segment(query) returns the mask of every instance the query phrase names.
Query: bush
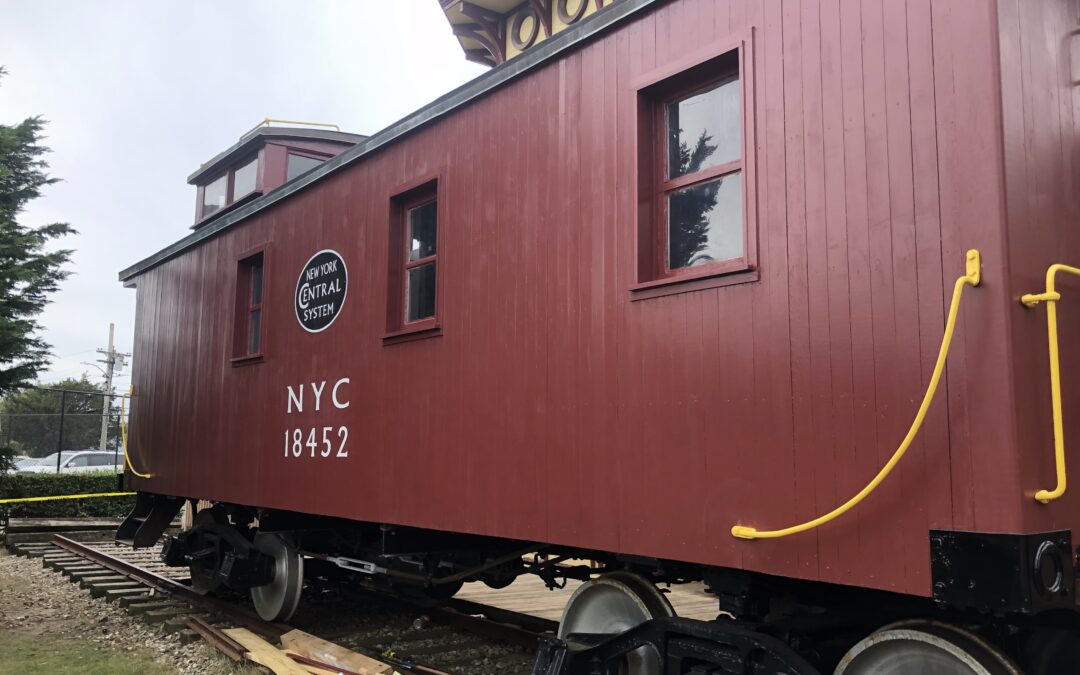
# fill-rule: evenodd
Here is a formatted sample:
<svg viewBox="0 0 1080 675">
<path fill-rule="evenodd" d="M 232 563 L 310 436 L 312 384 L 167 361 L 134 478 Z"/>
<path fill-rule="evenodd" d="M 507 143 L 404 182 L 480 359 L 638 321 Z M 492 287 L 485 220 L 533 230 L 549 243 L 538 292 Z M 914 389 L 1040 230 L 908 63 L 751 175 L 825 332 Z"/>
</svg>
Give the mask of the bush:
<svg viewBox="0 0 1080 675">
<path fill-rule="evenodd" d="M 14 449 L 10 447 L 0 447 L 0 473 L 5 473 L 15 469 L 15 458 L 16 454 Z"/>
<path fill-rule="evenodd" d="M 114 492 L 118 491 L 118 476 L 111 471 L 61 474 L 14 474 L 0 475 L 0 499 Z M 23 503 L 0 506 L 7 509 L 11 518 L 66 518 L 81 517 L 122 518 L 132 510 L 135 500 L 134 496 L 62 500 Z"/>
</svg>

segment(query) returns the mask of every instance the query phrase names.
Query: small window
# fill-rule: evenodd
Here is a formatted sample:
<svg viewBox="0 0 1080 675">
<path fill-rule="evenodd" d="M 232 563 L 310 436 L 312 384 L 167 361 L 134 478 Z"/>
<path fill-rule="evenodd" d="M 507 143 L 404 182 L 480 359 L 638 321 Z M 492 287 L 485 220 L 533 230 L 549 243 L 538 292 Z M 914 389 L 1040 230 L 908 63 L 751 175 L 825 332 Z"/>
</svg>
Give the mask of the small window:
<svg viewBox="0 0 1080 675">
<path fill-rule="evenodd" d="M 114 464 L 114 461 L 111 455 L 96 454 L 89 457 L 89 465 L 102 467 L 106 466 L 110 466 Z"/>
<path fill-rule="evenodd" d="M 225 207 L 227 203 L 228 181 L 228 174 L 225 174 L 208 184 L 204 188 L 203 195 L 202 214 L 204 217 L 217 211 Z"/>
<path fill-rule="evenodd" d="M 752 147 L 752 125 L 743 120 L 753 109 L 743 97 L 748 85 L 743 80 L 744 41 L 739 47 L 705 60 L 673 75 L 661 75 L 659 79 L 639 90 L 639 152 L 640 172 L 639 189 L 649 197 L 641 200 L 637 290 L 652 293 L 658 285 L 754 271 L 756 242 L 753 238 L 752 179 L 745 154 Z"/>
<path fill-rule="evenodd" d="M 262 337 L 263 315 L 264 257 L 261 252 L 241 260 L 238 265 L 236 327 L 234 337 L 234 357 L 240 359 L 261 356 L 263 344 Z"/>
<path fill-rule="evenodd" d="M 87 455 L 79 455 L 74 457 L 65 464 L 66 467 L 73 468 L 79 468 L 88 466 L 90 457 Z"/>
<path fill-rule="evenodd" d="M 256 183 L 258 166 L 258 157 L 236 169 L 234 173 L 232 202 L 239 200 L 254 191 L 256 187 Z"/>
<path fill-rule="evenodd" d="M 322 163 L 324 159 L 291 153 L 289 153 L 287 159 L 286 176 L 286 180 L 290 181 L 312 169 Z"/>
<path fill-rule="evenodd" d="M 395 198 L 392 202 L 388 294 L 388 332 L 424 330 L 436 326 L 439 259 L 438 249 L 439 212 L 436 183 L 432 181 Z"/>
<path fill-rule="evenodd" d="M 437 201 L 430 201 L 407 210 L 408 237 L 406 254 L 407 286 L 405 303 L 406 315 L 406 324 L 434 317 L 435 313 L 437 213 Z"/>
</svg>

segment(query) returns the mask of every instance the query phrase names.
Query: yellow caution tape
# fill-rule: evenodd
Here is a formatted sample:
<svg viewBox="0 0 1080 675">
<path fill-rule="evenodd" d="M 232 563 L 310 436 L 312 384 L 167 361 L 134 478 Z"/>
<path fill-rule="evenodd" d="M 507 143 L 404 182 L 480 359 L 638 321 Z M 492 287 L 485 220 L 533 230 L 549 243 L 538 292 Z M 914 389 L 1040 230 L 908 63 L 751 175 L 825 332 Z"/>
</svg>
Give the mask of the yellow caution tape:
<svg viewBox="0 0 1080 675">
<path fill-rule="evenodd" d="M 51 496 L 44 496 L 4 499 L 0 499 L 0 504 L 5 504 L 35 502 L 75 499 L 100 498 L 110 497 L 131 496 L 137 494 L 134 492 L 110 492 L 106 493 L 100 493 L 69 495 Z"/>
</svg>

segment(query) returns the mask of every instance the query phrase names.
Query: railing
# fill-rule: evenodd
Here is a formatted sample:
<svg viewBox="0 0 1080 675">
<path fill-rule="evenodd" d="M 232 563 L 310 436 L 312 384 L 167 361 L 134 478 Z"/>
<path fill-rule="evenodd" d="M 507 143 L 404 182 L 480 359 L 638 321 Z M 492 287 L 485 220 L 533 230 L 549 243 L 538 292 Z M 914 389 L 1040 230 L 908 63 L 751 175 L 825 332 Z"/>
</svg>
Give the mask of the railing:
<svg viewBox="0 0 1080 675">
<path fill-rule="evenodd" d="M 882 483 L 904 456 L 919 431 L 929 409 L 942 375 L 956 325 L 963 289 L 967 286 L 979 286 L 981 279 L 981 259 L 978 250 L 972 249 L 966 253 L 965 274 L 956 280 L 942 341 L 930 381 L 914 420 L 903 440 L 890 459 L 878 473 L 861 491 L 837 508 L 817 518 L 800 524 L 777 530 L 760 531 L 752 527 L 740 525 L 733 526 L 731 532 L 734 537 L 749 539 L 779 538 L 807 531 L 836 519 L 848 512 L 864 500 Z"/>
<path fill-rule="evenodd" d="M 1021 303 L 1026 307 L 1031 308 L 1045 301 L 1047 309 L 1048 339 L 1051 392 L 1056 480 L 1056 487 L 1052 490 L 1039 490 L 1033 497 L 1044 505 L 1064 495 L 1067 486 L 1064 442 L 1059 353 L 1056 304 L 1061 298 L 1055 287 L 1056 276 L 1059 271 L 1080 277 L 1080 269 L 1062 264 L 1053 264 L 1046 270 L 1046 291 L 1036 294 L 1026 294 L 1021 297 Z"/>
<path fill-rule="evenodd" d="M 332 128 L 334 130 L 340 132 L 340 127 L 335 124 L 314 122 L 280 119 L 266 117 L 265 118 L 241 136 L 241 138 L 264 126 L 269 126 L 272 124 L 282 124 L 308 126 Z"/>
</svg>

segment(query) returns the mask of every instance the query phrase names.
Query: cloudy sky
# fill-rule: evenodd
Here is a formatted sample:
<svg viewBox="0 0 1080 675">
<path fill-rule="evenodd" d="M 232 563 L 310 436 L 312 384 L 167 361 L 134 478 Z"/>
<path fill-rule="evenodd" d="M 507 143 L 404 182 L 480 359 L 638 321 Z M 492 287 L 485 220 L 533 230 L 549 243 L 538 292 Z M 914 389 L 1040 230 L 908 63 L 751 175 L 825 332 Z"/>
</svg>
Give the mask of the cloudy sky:
<svg viewBox="0 0 1080 675">
<path fill-rule="evenodd" d="M 371 134 L 483 72 L 485 68 L 466 62 L 436 0 L 292 0 L 186 0 L 158 1 L 0 0 L 0 62 L 9 72 L 0 82 L 0 123 L 11 124 L 36 113 L 46 117 L 51 173 L 64 181 L 52 186 L 21 216 L 27 226 L 66 220 L 80 232 L 63 244 L 76 250 L 71 275 L 43 317 L 45 337 L 53 346 L 55 361 L 43 381 L 98 371 L 80 363 L 96 359 L 95 349 L 105 344 L 109 322 L 115 322 L 118 348 L 131 351 L 135 294 L 117 282 L 117 272 L 185 235 L 194 218 L 195 190 L 184 181 L 199 165 L 230 145 L 264 117 L 331 122 L 350 132 Z M 124 375 L 116 384 L 123 389 L 129 380 Z"/>
</svg>

